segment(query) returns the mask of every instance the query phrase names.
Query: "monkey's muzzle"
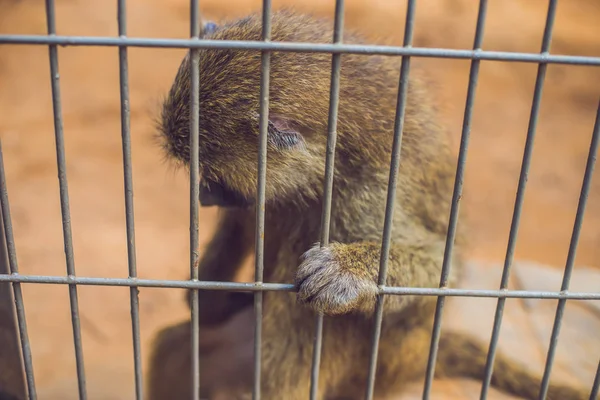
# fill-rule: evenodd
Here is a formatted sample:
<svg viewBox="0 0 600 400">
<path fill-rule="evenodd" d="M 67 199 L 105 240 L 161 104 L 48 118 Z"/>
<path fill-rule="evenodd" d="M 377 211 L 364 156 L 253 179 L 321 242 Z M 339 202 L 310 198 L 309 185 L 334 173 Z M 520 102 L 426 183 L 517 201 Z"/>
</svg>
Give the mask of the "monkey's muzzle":
<svg viewBox="0 0 600 400">
<path fill-rule="evenodd" d="M 202 181 L 200 184 L 200 189 L 199 196 L 200 204 L 204 207 L 214 206 L 225 207 L 247 207 L 253 203 L 239 193 L 226 187 L 221 183 L 213 181 Z"/>
</svg>

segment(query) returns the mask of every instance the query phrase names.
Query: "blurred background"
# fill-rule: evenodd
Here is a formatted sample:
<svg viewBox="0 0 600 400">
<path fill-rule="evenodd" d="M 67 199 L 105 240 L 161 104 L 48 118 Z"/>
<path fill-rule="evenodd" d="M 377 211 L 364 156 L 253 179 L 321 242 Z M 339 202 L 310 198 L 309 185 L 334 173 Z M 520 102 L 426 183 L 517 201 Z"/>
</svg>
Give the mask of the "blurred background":
<svg viewBox="0 0 600 400">
<path fill-rule="evenodd" d="M 81 276 L 128 277 L 120 121 L 118 49 L 103 47 L 59 48 L 59 63 L 76 272 Z M 0 127 L 19 265 L 23 274 L 62 275 L 66 273 L 57 175 L 48 52 L 45 46 L 0 46 Z M 549 65 L 546 80 L 515 259 L 546 263 L 560 270 L 564 267 L 600 91 L 600 67 Z M 470 258 L 493 263 L 504 260 L 537 69 L 535 64 L 482 61 L 477 91 L 461 210 L 474 231 L 469 248 Z M 161 98 L 168 90 L 185 50 L 130 48 L 129 55 L 133 171 L 138 275 L 148 279 L 181 279 L 189 275 L 189 201 L 187 173 L 171 168 L 152 137 Z M 128 288 L 78 287 L 88 387 L 90 399 L 129 399 L 134 397 L 132 343 Z M 41 399 L 76 399 L 77 389 L 67 287 L 55 285 L 24 285 L 23 290 L 39 395 Z M 483 49 L 519 52 L 539 52 L 547 9 L 547 0 L 491 0 L 489 4 Z M 415 46 L 471 49 L 479 3 L 473 0 L 422 0 L 418 2 L 415 30 Z M 596 0 L 559 1 L 551 50 L 555 54 L 600 56 L 600 3 Z M 441 114 L 458 150 L 470 65 L 470 60 L 413 59 L 413 64 L 428 70 Z M 374 43 L 402 45 L 406 4 L 404 0 L 346 0 L 346 28 L 359 30 Z M 189 1 L 180 0 L 128 0 L 128 36 L 186 38 L 189 34 Z M 57 33 L 63 35 L 117 36 L 116 1 L 57 0 Z M 141 289 L 142 356 L 147 359 L 150 340 L 159 328 L 188 316 L 181 290 Z M 28 0 L 0 0 L 0 34 L 46 34 L 44 2 Z M 600 268 L 600 173 L 595 174 L 578 251 L 577 265 Z M 260 0 L 200 1 L 203 17 L 217 22 L 261 10 Z M 333 18 L 334 0 L 273 0 L 274 8 L 293 5 L 299 10 Z M 201 210 L 201 246 L 209 238 L 214 225 L 215 210 Z"/>
</svg>

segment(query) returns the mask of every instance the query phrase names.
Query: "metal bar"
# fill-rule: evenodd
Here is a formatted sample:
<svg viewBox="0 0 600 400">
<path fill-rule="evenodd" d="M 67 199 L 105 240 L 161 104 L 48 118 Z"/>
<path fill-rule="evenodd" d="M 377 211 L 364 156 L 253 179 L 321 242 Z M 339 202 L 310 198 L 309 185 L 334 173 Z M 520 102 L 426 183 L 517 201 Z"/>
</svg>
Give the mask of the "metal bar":
<svg viewBox="0 0 600 400">
<path fill-rule="evenodd" d="M 257 196 L 256 219 L 255 252 L 255 281 L 260 284 L 263 280 L 264 256 L 265 212 L 266 173 L 267 163 L 267 138 L 269 115 L 270 60 L 271 52 L 263 51 L 261 57 L 260 103 L 259 136 L 259 142 L 257 166 Z M 263 316 L 263 292 L 256 292 L 254 296 L 255 321 L 254 344 L 254 363 L 253 400 L 259 400 L 261 391 L 262 320 Z M 271 0 L 263 0 L 262 27 L 262 39 L 265 43 L 271 40 Z"/>
<path fill-rule="evenodd" d="M 598 366 L 596 373 L 589 400 L 597 400 L 597 399 L 600 394 L 600 360 Z"/>
<path fill-rule="evenodd" d="M 199 49 L 190 49 L 191 84 L 190 105 L 191 109 L 190 116 L 190 279 L 193 283 L 198 280 L 199 274 L 198 264 L 199 260 L 198 246 L 199 234 L 199 207 L 198 203 L 199 199 L 199 101 Z M 193 400 L 200 400 L 199 329 L 199 299 L 197 290 L 193 290 L 191 304 L 191 324 L 192 338 L 191 342 L 192 362 L 192 386 Z M 191 0 L 190 9 L 190 34 L 192 42 L 199 42 L 201 30 L 199 14 L 199 0 Z"/>
<path fill-rule="evenodd" d="M 316 317 L 315 324 L 315 331 L 313 341 L 313 353 L 311 365 L 311 370 L 310 389 L 309 396 L 310 400 L 315 400 L 318 396 L 318 382 L 320 369 L 320 365 L 322 350 L 323 322 L 324 317 L 322 313 L 318 313 Z"/>
<path fill-rule="evenodd" d="M 0 355 L 0 392 L 0 399 L 4 395 L 9 397 L 14 396 L 23 400 L 27 397 L 25 377 L 23 371 L 22 355 L 20 351 L 20 347 L 17 322 L 14 307 L 14 297 L 10 283 L 0 283 L 0 322 L 0 335 L 3 339 Z M 6 275 L 10 274 L 10 269 L 6 242 L 4 225 L 0 207 L 0 274 Z"/>
<path fill-rule="evenodd" d="M 541 63 L 538 68 L 532 105 L 531 109 L 528 129 L 515 203 L 500 286 L 501 290 L 508 287 L 511 265 L 513 261 L 522 209 L 535 136 L 547 64 Z M 485 400 L 489 390 L 500 331 L 505 303 L 505 299 L 499 299 L 496 307 L 495 318 L 486 363 L 484 379 L 479 400 Z M 541 49 L 541 54 L 547 54 L 550 49 L 552 34 L 556 11 L 557 0 L 550 0 L 548 8 Z"/>
<path fill-rule="evenodd" d="M 131 152 L 130 111 L 128 68 L 128 55 L 126 46 L 120 46 L 119 53 L 120 91 L 121 113 L 121 123 L 123 158 L 125 202 L 129 277 L 133 279 L 137 277 L 134 212 Z M 137 400 L 141 400 L 143 396 L 142 367 L 141 356 L 139 306 L 139 289 L 133 285 L 130 289 L 130 303 L 134 360 L 135 388 Z M 118 28 L 120 37 L 126 37 L 127 29 L 126 0 L 118 0 Z"/>
<path fill-rule="evenodd" d="M 275 51 L 325 53 L 334 54 L 343 53 L 369 55 L 407 56 L 416 57 L 463 59 L 536 63 L 582 65 L 595 66 L 600 65 L 600 57 L 545 54 L 514 52 L 428 48 L 373 45 L 347 44 L 306 43 L 296 42 L 271 42 L 255 41 L 207 40 L 197 41 L 190 39 L 129 38 L 65 36 L 19 35 L 0 35 L 0 45 L 22 44 L 39 45 L 84 46 L 115 46 L 163 48 L 228 49 L 266 51 Z"/>
<path fill-rule="evenodd" d="M 21 346 L 22 354 L 26 376 L 28 396 L 29 400 L 37 400 L 31 350 L 27 329 L 25 310 L 20 282 L 13 282 L 12 285 Z M 12 275 L 4 275 L 0 274 L 0 278 L 4 281 L 13 281 L 7 278 L 17 278 L 19 272 L 11 218 L 10 213 L 3 158 L 2 148 L 0 143 L 0 203 L 4 227 L 4 231 L 10 269 Z"/>
<path fill-rule="evenodd" d="M 324 186 L 320 233 L 320 247 L 326 247 L 329 243 L 333 185 L 335 168 L 334 169 L 335 152 L 337 137 L 337 126 L 339 103 L 341 64 L 341 54 L 332 54 L 332 62 L 330 82 L 330 93 L 328 117 L 328 129 L 326 151 Z M 310 394 L 310 400 L 316 400 L 318 396 L 318 388 L 323 339 L 323 329 L 324 317 L 322 313 L 317 313 L 315 323 L 315 330 L 313 344 L 313 353 L 311 367 Z M 336 0 L 333 35 L 333 44 L 342 44 L 343 37 L 345 0 Z"/>
<path fill-rule="evenodd" d="M 69 198 L 66 165 L 61 98 L 60 90 L 57 45 L 49 45 L 49 54 L 54 124 L 58 173 L 64 246 L 67 274 L 75 276 L 75 271 Z M 70 284 L 69 291 L 73 336 L 75 351 L 79 396 L 81 400 L 87 400 L 85 371 L 83 354 L 78 299 L 76 284 Z M 55 10 L 54 0 L 46 0 L 47 31 L 49 36 L 56 35 Z"/>
<path fill-rule="evenodd" d="M 296 290 L 294 284 L 272 283 L 266 283 L 258 284 L 254 283 L 205 281 L 174 280 L 127 278 L 114 278 L 54 276 L 22 275 L 14 273 L 10 275 L 0 275 L 0 282 L 8 282 L 34 284 L 72 284 L 93 286 L 138 287 L 168 288 L 187 289 L 237 291 L 277 291 L 292 292 Z M 460 297 L 507 298 L 565 299 L 574 300 L 600 300 L 600 292 L 570 292 L 511 290 L 454 289 L 450 288 L 425 288 L 403 287 L 381 287 L 377 294 Z"/>
<path fill-rule="evenodd" d="M 594 168 L 598 150 L 600 134 L 600 102 L 599 100 L 596 118 L 587 161 L 578 205 L 570 244 L 561 289 L 562 293 L 568 291 L 575 260 L 577 247 L 588 197 L 590 190 Z M 544 400 L 548 392 L 549 380 L 552 368 L 565 307 L 566 303 L 566 299 L 560 299 L 558 303 L 547 356 L 540 392 L 539 399 Z"/>
<path fill-rule="evenodd" d="M 462 129 L 461 139 L 450 215 L 439 287 L 447 287 L 451 266 L 452 254 L 458 222 L 458 215 L 462 196 L 463 180 L 470 134 L 472 113 L 479 72 L 480 60 L 473 60 L 471 64 L 468 89 Z M 433 380 L 441 330 L 442 316 L 446 297 L 440 296 L 437 301 L 429 355 L 423 396 L 423 400 L 428 400 L 430 395 Z M 473 47 L 474 51 L 479 51 L 483 40 L 486 14 L 487 10 L 487 0 L 480 0 L 476 29 Z"/>
<path fill-rule="evenodd" d="M 383 234 L 378 281 L 379 287 L 386 286 L 388 264 L 396 196 L 398 175 L 400 163 L 402 141 L 405 110 L 409 81 L 410 57 L 402 57 L 397 99 L 397 103 L 389 178 Z M 376 304 L 374 326 L 366 392 L 365 396 L 366 400 L 372 400 L 375 384 L 379 343 L 380 339 L 384 305 L 385 299 L 382 295 L 378 295 Z M 407 47 L 412 46 L 416 5 L 415 0 L 408 0 L 403 45 Z"/>
</svg>

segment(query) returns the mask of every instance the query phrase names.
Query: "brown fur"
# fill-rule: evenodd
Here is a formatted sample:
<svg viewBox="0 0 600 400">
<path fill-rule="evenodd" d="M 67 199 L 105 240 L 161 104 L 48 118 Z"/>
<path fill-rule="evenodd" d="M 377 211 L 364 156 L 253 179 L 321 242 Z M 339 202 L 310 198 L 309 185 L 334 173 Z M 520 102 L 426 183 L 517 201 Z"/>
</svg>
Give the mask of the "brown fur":
<svg viewBox="0 0 600 400">
<path fill-rule="evenodd" d="M 20 395 L 26 393 L 25 384 L 22 367 L 16 328 L 14 324 L 13 310 L 8 307 L 4 307 L 3 302 L 11 298 L 3 295 L 10 289 L 9 283 L 2 283 L 0 286 L 0 343 L 4 344 L 0 352 L 0 400 L 18 400 L 17 392 Z M 9 306 L 13 301 L 4 303 Z"/>
<path fill-rule="evenodd" d="M 319 398 L 362 398 L 366 382 L 389 171 L 400 64 L 399 58 L 343 54 L 342 59 L 338 132 L 329 247 L 319 248 L 319 242 L 331 64 L 330 54 L 276 52 L 271 55 L 270 119 L 275 125 L 300 134 L 301 142 L 286 148 L 277 147 L 277 132 L 270 132 L 267 171 L 264 282 L 295 282 L 299 293 L 265 292 L 264 297 L 262 364 L 262 399 L 308 399 L 315 316 L 314 310 L 325 312 Z M 411 71 L 394 217 L 393 240 L 390 251 L 387 285 L 435 288 L 439 283 L 455 167 L 443 129 L 436 124 L 436 116 L 419 77 Z M 200 168 L 202 179 L 217 180 L 246 199 L 253 199 L 256 192 L 259 95 L 261 56 L 257 51 L 207 50 L 200 51 Z M 407 383 L 424 379 L 435 303 L 435 297 L 386 296 L 375 392 L 379 396 L 401 391 Z M 253 208 L 224 209 L 218 230 L 200 262 L 200 279 L 229 281 L 254 246 L 255 215 Z M 149 389 L 150 399 L 189 398 L 189 391 L 179 395 L 174 392 L 190 386 L 190 370 L 176 354 L 189 358 L 189 328 L 167 327 L 158 337 L 152 360 Z M 163 109 L 161 132 L 168 155 L 184 163 L 189 162 L 189 57 L 184 59 Z M 436 376 L 463 376 L 482 379 L 486 347 L 465 336 L 442 332 Z M 332 26 L 326 22 L 284 11 L 272 16 L 272 41 L 331 42 Z M 492 382 L 499 389 L 531 400 L 536 399 L 541 380 L 499 354 Z M 223 292 L 200 292 L 202 327 L 228 320 L 236 312 L 250 306 L 253 297 Z M 218 40 L 261 40 L 261 17 L 254 15 L 219 28 L 210 38 Z M 585 400 L 585 393 L 561 386 L 551 386 L 548 400 Z M 240 378 L 249 394 L 251 383 L 251 363 L 242 355 L 228 362 L 247 366 Z M 453 258 L 453 284 L 460 269 L 461 228 Z M 360 37 L 347 33 L 344 42 L 361 43 Z M 201 386 L 212 386 L 205 377 Z"/>
</svg>

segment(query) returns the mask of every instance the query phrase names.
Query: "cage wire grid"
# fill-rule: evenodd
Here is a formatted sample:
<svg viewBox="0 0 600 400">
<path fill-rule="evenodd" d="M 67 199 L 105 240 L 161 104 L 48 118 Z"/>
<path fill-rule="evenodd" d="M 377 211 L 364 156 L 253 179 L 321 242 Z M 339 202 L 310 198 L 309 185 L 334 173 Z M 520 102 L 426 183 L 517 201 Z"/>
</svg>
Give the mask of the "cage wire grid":
<svg viewBox="0 0 600 400">
<path fill-rule="evenodd" d="M 402 57 L 398 93 L 378 282 L 379 289 L 376 306 L 365 400 L 373 399 L 379 340 L 383 315 L 384 295 L 418 295 L 438 297 L 423 392 L 424 400 L 430 396 L 441 329 L 441 322 L 446 296 L 498 298 L 480 398 L 487 399 L 506 298 L 557 299 L 558 303 L 539 394 L 540 400 L 546 397 L 566 300 L 600 300 L 600 292 L 571 292 L 569 286 L 600 139 L 600 101 L 598 107 L 560 291 L 509 290 L 508 285 L 530 164 L 547 64 L 564 64 L 600 67 L 600 57 L 557 55 L 549 53 L 558 0 L 549 0 L 540 54 L 481 50 L 488 0 L 480 0 L 474 42 L 472 50 L 412 47 L 416 0 L 408 0 L 403 45 L 393 46 L 343 44 L 344 0 L 336 0 L 332 43 L 312 43 L 271 42 L 271 0 L 262 0 L 262 41 L 218 41 L 201 39 L 201 23 L 198 0 L 190 0 L 190 39 L 127 38 L 126 0 L 117 0 L 118 37 L 85 37 L 56 35 L 55 1 L 46 0 L 47 35 L 0 35 L 0 45 L 48 45 L 55 137 L 67 276 L 22 275 L 19 270 L 11 220 L 1 143 L 0 148 L 0 204 L 6 245 L 0 248 L 8 260 L 8 268 L 0 270 L 0 283 L 11 284 L 15 315 L 22 360 L 14 368 L 24 372 L 23 398 L 37 400 L 30 343 L 28 337 L 21 283 L 68 285 L 70 298 L 79 398 L 88 399 L 87 393 L 76 285 L 117 286 L 129 287 L 133 344 L 135 391 L 135 399 L 143 400 L 143 391 L 139 311 L 139 287 L 191 289 L 192 376 L 193 400 L 199 400 L 200 375 L 198 300 L 198 290 L 254 291 L 255 327 L 253 400 L 260 400 L 262 313 L 262 295 L 264 291 L 295 291 L 294 284 L 263 282 L 266 166 L 270 65 L 270 52 L 278 51 L 330 53 L 332 57 L 324 194 L 321 227 L 321 246 L 328 245 L 336 138 L 341 56 L 348 53 Z M 260 103 L 255 259 L 255 281 L 251 283 L 198 281 L 199 185 L 199 49 L 223 49 L 253 50 L 261 52 Z M 192 89 L 190 100 L 192 111 L 190 125 L 190 280 L 137 279 L 129 104 L 127 47 L 190 48 Z M 471 65 L 443 264 L 438 288 L 386 287 L 386 280 L 396 185 L 401 154 L 402 133 L 411 57 L 470 59 Z M 76 276 L 73 251 L 59 78 L 58 46 L 98 46 L 119 47 L 121 122 L 128 259 L 128 278 L 97 278 Z M 481 60 L 538 63 L 538 68 L 518 186 L 500 286 L 498 290 L 456 289 L 447 287 L 460 204 L 479 69 Z M 310 399 L 315 400 L 317 395 L 324 315 L 316 315 L 311 376 Z M 600 361 L 589 399 L 595 400 L 600 391 Z"/>
</svg>

